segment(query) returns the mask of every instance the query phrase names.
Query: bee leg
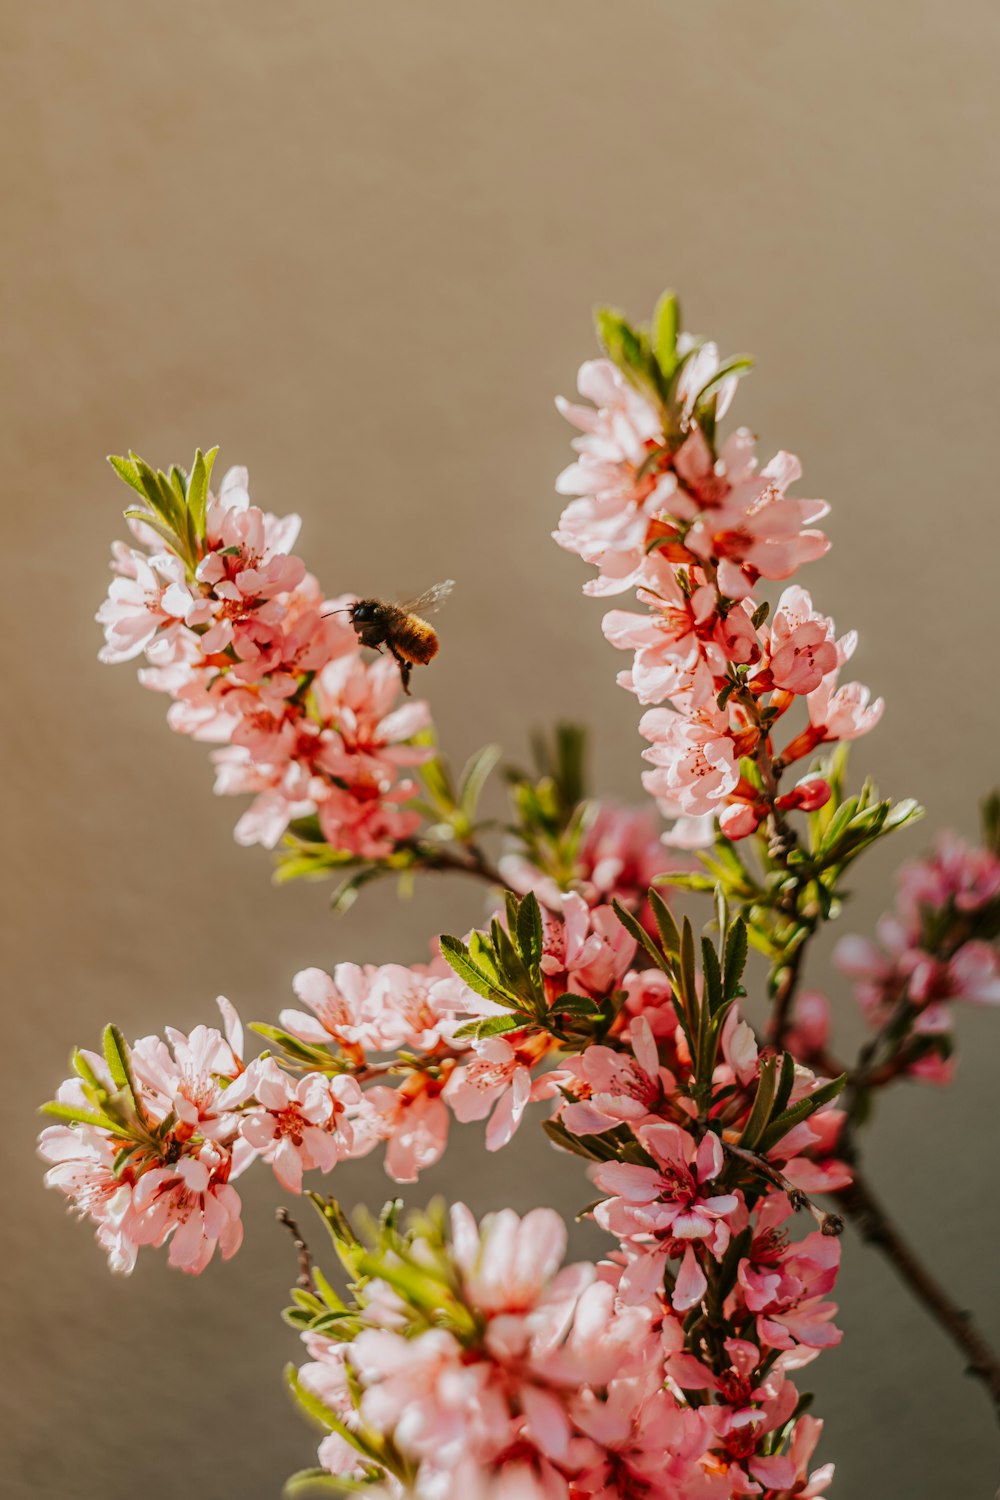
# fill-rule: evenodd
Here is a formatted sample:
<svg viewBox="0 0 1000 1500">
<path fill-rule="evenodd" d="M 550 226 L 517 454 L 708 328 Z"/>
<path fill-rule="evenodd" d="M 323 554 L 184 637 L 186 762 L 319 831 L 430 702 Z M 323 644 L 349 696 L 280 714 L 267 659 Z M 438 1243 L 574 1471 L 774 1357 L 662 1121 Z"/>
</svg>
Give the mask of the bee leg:
<svg viewBox="0 0 1000 1500">
<path fill-rule="evenodd" d="M 409 685 L 412 668 L 412 664 L 395 649 L 390 642 L 389 648 L 399 668 L 403 690 L 406 695 L 410 696 L 410 687 Z"/>
</svg>

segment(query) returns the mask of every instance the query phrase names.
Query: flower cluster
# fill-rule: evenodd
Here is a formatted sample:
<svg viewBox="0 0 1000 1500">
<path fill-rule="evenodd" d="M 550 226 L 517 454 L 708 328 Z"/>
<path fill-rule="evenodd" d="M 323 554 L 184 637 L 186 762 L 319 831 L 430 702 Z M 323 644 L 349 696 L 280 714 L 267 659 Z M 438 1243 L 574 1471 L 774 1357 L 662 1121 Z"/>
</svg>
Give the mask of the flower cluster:
<svg viewBox="0 0 1000 1500">
<path fill-rule="evenodd" d="M 1000 858 L 990 841 L 972 847 L 954 834 L 945 834 L 926 858 L 904 865 L 899 873 L 896 909 L 879 920 L 877 942 L 853 935 L 840 939 L 833 958 L 840 969 L 855 981 L 856 994 L 866 1020 L 876 1035 L 865 1057 L 865 1086 L 873 1087 L 901 1075 L 933 1082 L 948 1082 L 952 1074 L 952 1002 L 959 1000 L 1000 1005 L 1000 958 L 996 942 L 1000 929 Z"/>
<path fill-rule="evenodd" d="M 40 1152 L 52 1165 L 46 1180 L 92 1220 L 115 1270 L 131 1271 L 139 1245 L 171 1243 L 170 1262 L 194 1273 L 204 1269 L 218 1244 L 226 1257 L 239 1247 L 240 1200 L 230 1183 L 257 1157 L 269 1163 L 286 1190 L 299 1193 L 305 1172 L 328 1173 L 341 1159 L 362 1157 L 384 1142 L 386 1171 L 397 1182 L 412 1182 L 445 1151 L 451 1115 L 463 1122 L 488 1118 L 487 1146 L 494 1151 L 511 1139 L 529 1101 L 553 1097 L 557 1084 L 539 1068 L 557 1044 L 548 1031 L 516 1024 L 503 1036 L 495 1031 L 503 1007 L 482 999 L 437 954 L 429 964 L 337 965 L 332 976 L 315 967 L 296 974 L 292 985 L 300 1007 L 282 1010 L 277 1024 L 254 1027 L 281 1050 L 244 1062 L 242 1028 L 230 1002 L 220 998 L 226 1033 L 200 1025 L 188 1037 L 168 1027 L 165 1040 L 150 1035 L 128 1046 L 113 1027 L 105 1033 L 105 1057 L 81 1050 L 73 1054 L 74 1073 L 47 1108 L 61 1123 L 42 1131 Z M 540 978 L 547 1006 L 590 995 L 592 1008 L 621 984 L 629 988 L 639 976 L 627 973 L 636 945 L 606 905 L 591 909 L 577 893 L 561 897 L 561 912 L 544 915 Z"/>
<path fill-rule="evenodd" d="M 205 1269 L 217 1248 L 226 1260 L 238 1250 L 242 1240 L 241 1201 L 232 1183 L 254 1158 L 254 1148 L 241 1138 L 239 1117 L 227 1106 L 226 1092 L 243 1074 L 243 1030 L 229 1003 L 220 999 L 225 1031 L 199 1025 L 188 1036 L 170 1029 L 167 1042 L 150 1035 L 128 1048 L 114 1026 L 106 1028 L 104 1055 L 78 1050 L 73 1056 L 74 1076 L 61 1084 L 55 1101 L 45 1109 L 62 1122 L 42 1130 L 38 1149 L 50 1165 L 45 1182 L 66 1194 L 77 1211 L 95 1222 L 98 1241 L 106 1251 L 113 1271 L 132 1272 L 140 1246 L 169 1244 L 170 1264 L 194 1275 Z"/>
<path fill-rule="evenodd" d="M 236 825 L 238 841 L 274 847 L 292 819 L 316 816 L 324 838 L 334 849 L 369 859 L 387 855 L 420 825 L 420 816 L 405 805 L 417 790 L 404 773 L 431 753 L 412 741 L 431 724 L 425 703 L 396 706 L 400 671 L 389 658 L 365 662 L 346 614 L 350 595 L 329 602 L 292 548 L 300 526 L 299 516 L 276 517 L 251 504 L 246 469 L 230 468 L 215 496 L 207 489 L 212 461 L 199 455 L 191 474 L 157 475 L 137 458 L 113 462 L 146 503 L 126 513 L 137 545 L 115 544 L 112 565 L 115 577 L 97 617 L 106 632 L 102 660 L 113 663 L 145 656 L 139 680 L 173 700 L 167 717 L 173 730 L 222 746 L 215 752 L 217 793 L 253 795 L 254 801 Z"/>
<path fill-rule="evenodd" d="M 809 1474 L 809 1461 L 822 1424 L 795 1416 L 800 1397 L 788 1375 L 812 1355 L 782 1330 L 778 1342 L 720 1334 L 718 1372 L 687 1352 L 683 1322 L 658 1294 L 625 1303 L 618 1292 L 622 1269 L 613 1261 L 562 1265 L 567 1231 L 554 1211 L 536 1208 L 522 1219 L 507 1209 L 479 1223 L 458 1203 L 447 1226 L 434 1209 L 403 1233 L 391 1214 L 365 1246 L 333 1205 L 321 1205 L 355 1283 L 355 1299 L 346 1306 L 325 1278 L 297 1295 L 288 1319 L 299 1326 L 311 1360 L 289 1378 L 304 1407 L 329 1430 L 319 1447 L 320 1467 L 372 1495 L 426 1497 L 435 1500 L 517 1496 L 519 1500 L 612 1500 L 633 1495 L 655 1500 L 724 1500 L 737 1495 L 819 1495 L 833 1476 L 830 1464 Z M 777 1234 L 741 1262 L 751 1301 L 767 1308 L 783 1283 L 827 1281 L 813 1269 L 807 1242 L 781 1266 Z"/>
<path fill-rule="evenodd" d="M 635 588 L 644 611 L 613 610 L 604 617 L 604 633 L 612 645 L 633 652 L 633 665 L 618 678 L 648 709 L 639 728 L 652 745 L 643 753 L 652 766 L 643 779 L 665 815 L 676 820 L 679 843 L 710 843 L 715 821 L 731 840 L 748 836 L 770 815 L 822 807 L 831 791 L 822 777 L 808 772 L 785 793 L 777 789 L 781 773 L 823 744 L 853 739 L 875 726 L 883 709 L 860 684 L 838 681 L 857 644 L 853 633 L 837 637 L 832 621 L 816 612 L 808 592 L 796 585 L 784 589 L 768 624 L 769 605 L 755 593 L 760 582 L 784 581 L 828 549 L 828 540 L 816 524 L 829 510 L 825 502 L 793 498 L 788 491 L 802 473 L 797 459 L 783 452 L 761 466 L 751 433 L 741 428 L 717 448 L 714 425 L 728 407 L 743 360 L 720 366 L 715 345 L 676 335 L 677 304 L 669 297 L 659 310 L 655 346 L 619 319 L 606 314 L 601 327 L 611 358 L 588 362 L 580 369 L 579 388 L 592 407 L 559 402 L 561 412 L 584 434 L 574 442 L 579 457 L 559 476 L 558 489 L 574 497 L 562 514 L 555 540 L 600 570 L 585 591 L 603 598 Z M 776 755 L 771 742 L 775 727 L 799 699 L 805 705 L 806 723 Z"/>
</svg>

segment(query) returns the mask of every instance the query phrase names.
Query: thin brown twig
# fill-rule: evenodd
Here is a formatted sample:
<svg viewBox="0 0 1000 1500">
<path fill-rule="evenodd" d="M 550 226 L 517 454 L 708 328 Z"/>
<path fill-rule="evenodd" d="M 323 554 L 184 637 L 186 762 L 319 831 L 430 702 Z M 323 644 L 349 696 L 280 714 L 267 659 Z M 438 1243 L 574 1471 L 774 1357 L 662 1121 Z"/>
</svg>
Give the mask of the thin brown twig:
<svg viewBox="0 0 1000 1500">
<path fill-rule="evenodd" d="M 482 880 L 491 885 L 502 888 L 506 886 L 506 882 L 500 872 L 486 857 L 478 846 L 470 849 L 467 857 L 443 847 L 430 849 L 421 845 L 418 851 L 426 858 L 425 869 L 431 871 L 460 873 Z"/>
<path fill-rule="evenodd" d="M 978 1329 L 970 1312 L 959 1307 L 919 1259 L 896 1227 L 864 1176 L 855 1167 L 853 1183 L 832 1195 L 856 1226 L 863 1239 L 880 1250 L 920 1303 L 967 1359 L 967 1373 L 984 1385 L 990 1396 L 996 1417 L 1000 1422 L 1000 1361 Z"/>
<path fill-rule="evenodd" d="M 299 1288 L 308 1292 L 314 1292 L 315 1288 L 312 1273 L 312 1256 L 295 1221 L 283 1206 L 276 1210 L 276 1219 L 288 1229 L 292 1237 L 298 1257 L 299 1270 L 296 1284 Z"/>
<path fill-rule="evenodd" d="M 844 1222 L 840 1215 L 822 1210 L 805 1192 L 794 1185 L 771 1163 L 753 1151 L 723 1140 L 721 1142 L 724 1152 L 744 1163 L 753 1171 L 787 1194 L 794 1210 L 808 1211 L 817 1222 L 823 1234 L 829 1236 L 838 1236 L 843 1232 Z"/>
</svg>

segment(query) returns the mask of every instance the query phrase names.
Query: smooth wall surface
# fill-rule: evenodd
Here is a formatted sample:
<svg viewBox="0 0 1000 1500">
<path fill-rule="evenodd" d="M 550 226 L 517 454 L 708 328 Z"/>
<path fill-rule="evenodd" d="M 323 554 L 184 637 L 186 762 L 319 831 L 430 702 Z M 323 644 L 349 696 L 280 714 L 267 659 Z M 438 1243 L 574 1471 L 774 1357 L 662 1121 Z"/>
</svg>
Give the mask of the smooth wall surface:
<svg viewBox="0 0 1000 1500">
<path fill-rule="evenodd" d="M 268 856 L 232 844 L 237 806 L 212 799 L 205 749 L 172 736 L 128 667 L 100 668 L 93 619 L 125 496 L 102 457 L 132 447 L 162 466 L 218 441 L 224 462 L 247 462 L 259 504 L 304 515 L 302 551 L 329 591 L 416 592 L 444 576 L 458 579 L 439 661 L 420 682 L 455 759 L 490 738 L 523 755 L 528 726 L 562 715 L 590 719 L 601 787 L 638 796 L 637 707 L 613 682 L 621 661 L 600 636 L 600 606 L 580 596 L 585 569 L 549 541 L 568 436 L 551 403 L 592 350 L 590 307 L 603 299 L 645 316 L 665 283 L 682 290 L 689 325 L 759 357 L 738 409 L 768 447 L 802 454 L 808 492 L 831 498 L 833 551 L 806 579 L 820 607 L 862 634 L 856 673 L 890 700 L 883 727 L 856 751 L 855 769 L 929 805 L 928 822 L 870 863 L 849 921 L 865 931 L 887 897 L 892 864 L 942 825 L 973 829 L 977 797 L 996 776 L 996 416 L 1000 13 L 990 0 L 701 0 L 505 0 L 297 0 L 13 2 L 3 8 L 3 457 L 4 764 L 5 1212 L 2 1492 L 14 1499 L 275 1500 L 285 1473 L 311 1461 L 313 1439 L 282 1398 L 279 1369 L 297 1347 L 277 1316 L 294 1271 L 266 1172 L 247 1183 L 247 1245 L 234 1262 L 189 1282 L 148 1252 L 131 1281 L 112 1281 L 90 1236 L 40 1184 L 33 1110 L 62 1076 L 72 1042 L 91 1043 L 111 1016 L 131 1035 L 210 1018 L 217 992 L 264 1019 L 288 1001 L 291 974 L 309 963 L 420 958 L 427 933 L 471 925 L 482 897 L 448 880 L 425 885 L 407 907 L 378 890 L 338 922 L 322 887 L 271 889 Z M 848 1235 L 842 1289 L 844 1344 L 814 1369 L 841 1497 L 987 1497 L 996 1486 L 996 1445 L 987 1400 L 877 1257 Z M 999 1340 L 996 1080 L 1000 1016 L 963 1013 L 959 1087 L 898 1093 L 882 1109 L 869 1140 L 874 1175 L 932 1262 Z M 555 1201 L 571 1215 L 589 1187 L 529 1129 L 486 1169 L 478 1128 L 463 1135 L 409 1201 L 443 1190 L 481 1209 Z M 380 1201 L 388 1188 L 375 1159 L 337 1173 L 345 1201 Z M 821 949 L 808 978 L 827 984 Z"/>
</svg>

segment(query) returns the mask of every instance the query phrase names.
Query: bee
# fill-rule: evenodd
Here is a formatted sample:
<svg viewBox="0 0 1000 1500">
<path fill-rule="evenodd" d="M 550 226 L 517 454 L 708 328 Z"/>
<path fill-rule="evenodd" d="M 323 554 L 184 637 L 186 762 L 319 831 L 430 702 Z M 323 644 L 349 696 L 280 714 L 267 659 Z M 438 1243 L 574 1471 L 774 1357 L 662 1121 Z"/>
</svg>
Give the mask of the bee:
<svg viewBox="0 0 1000 1500">
<path fill-rule="evenodd" d="M 380 652 L 386 647 L 398 664 L 404 692 L 409 695 L 409 685 L 413 664 L 428 664 L 438 652 L 439 644 L 437 633 L 421 615 L 432 612 L 442 604 L 454 587 L 454 580 L 447 580 L 431 588 L 414 600 L 398 604 L 371 598 L 359 600 L 346 611 L 362 645 Z"/>
</svg>

